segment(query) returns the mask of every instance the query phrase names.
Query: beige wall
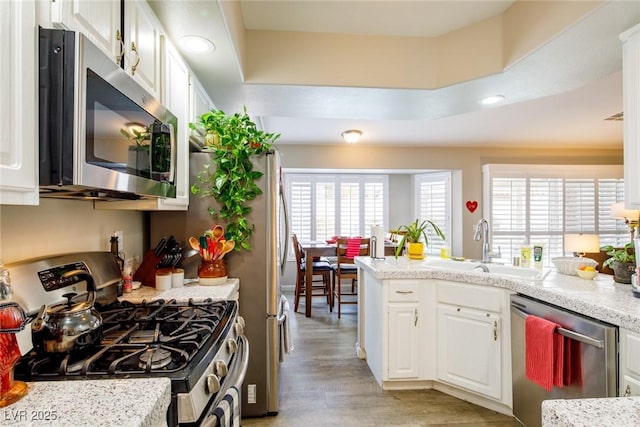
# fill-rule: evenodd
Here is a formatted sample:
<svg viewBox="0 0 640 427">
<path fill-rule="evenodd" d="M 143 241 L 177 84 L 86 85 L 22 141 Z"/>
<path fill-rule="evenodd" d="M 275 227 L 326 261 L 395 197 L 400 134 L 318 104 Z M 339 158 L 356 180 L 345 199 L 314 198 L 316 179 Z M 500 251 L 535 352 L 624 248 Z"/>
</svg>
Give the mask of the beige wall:
<svg viewBox="0 0 640 427">
<path fill-rule="evenodd" d="M 109 237 L 114 230 L 122 230 L 124 234 L 124 247 L 120 246 L 127 258 L 137 256 L 141 258 L 143 247 L 143 213 L 134 211 L 116 211 L 94 210 L 92 201 L 41 199 L 39 206 L 14 206 L 4 205 L 0 206 L 0 259 L 7 263 L 40 256 L 79 251 L 98 251 L 109 250 Z"/>
<path fill-rule="evenodd" d="M 481 166 L 486 163 L 565 164 L 623 164 L 623 150 L 551 150 L 488 148 L 431 148 L 343 146 L 302 146 L 284 145 L 279 147 L 283 154 L 283 168 L 379 169 L 458 169 L 462 171 L 462 194 L 456 195 L 463 204 L 468 200 L 477 200 L 481 205 L 472 215 L 465 208 L 462 215 L 463 229 L 463 257 L 479 257 L 480 246 L 472 240 L 472 226 L 481 218 L 482 206 Z M 144 216 L 142 212 L 94 210 L 92 202 L 85 201 L 42 199 L 39 206 L 0 206 L 0 259 L 7 263 L 23 259 L 72 251 L 108 250 L 108 236 L 116 229 L 124 231 L 124 249 L 126 257 L 143 256 Z M 412 185 L 408 175 L 401 174 L 390 178 L 389 187 L 391 195 L 390 221 L 407 218 L 402 206 L 411 205 L 411 192 L 403 192 L 403 188 Z"/>
<path fill-rule="evenodd" d="M 283 168 L 338 169 L 392 169 L 397 170 L 436 169 L 453 169 L 462 171 L 462 194 L 453 194 L 464 208 L 467 200 L 476 200 L 480 204 L 474 214 L 463 208 L 462 217 L 462 254 L 454 253 L 470 258 L 477 258 L 481 256 L 481 245 L 473 240 L 473 227 L 482 216 L 482 165 L 490 163 L 515 164 L 623 164 L 623 153 L 622 148 L 614 150 L 592 149 L 548 149 L 460 148 L 388 147 L 376 147 L 352 145 L 328 146 L 305 146 L 283 145 L 279 147 L 283 154 Z M 412 183 L 404 174 L 390 180 L 390 220 L 401 218 L 400 206 L 405 205 L 411 210 L 411 192 L 403 192 L 397 191 L 404 186 L 408 186 Z"/>
</svg>

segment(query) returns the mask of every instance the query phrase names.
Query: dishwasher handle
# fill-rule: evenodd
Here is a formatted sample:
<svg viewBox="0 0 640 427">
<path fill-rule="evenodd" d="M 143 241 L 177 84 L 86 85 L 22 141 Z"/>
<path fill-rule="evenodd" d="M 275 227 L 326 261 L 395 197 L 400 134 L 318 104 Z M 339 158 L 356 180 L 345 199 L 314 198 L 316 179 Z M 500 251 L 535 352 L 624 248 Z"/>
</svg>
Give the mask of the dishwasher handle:
<svg viewBox="0 0 640 427">
<path fill-rule="evenodd" d="M 586 344 L 594 346 L 598 348 L 604 348 L 604 342 L 602 341 L 580 333 L 567 329 L 559 327 L 555 330 L 561 335 L 567 337 Z M 520 309 L 512 305 L 511 310 L 516 314 L 526 319 L 529 315 Z"/>
</svg>

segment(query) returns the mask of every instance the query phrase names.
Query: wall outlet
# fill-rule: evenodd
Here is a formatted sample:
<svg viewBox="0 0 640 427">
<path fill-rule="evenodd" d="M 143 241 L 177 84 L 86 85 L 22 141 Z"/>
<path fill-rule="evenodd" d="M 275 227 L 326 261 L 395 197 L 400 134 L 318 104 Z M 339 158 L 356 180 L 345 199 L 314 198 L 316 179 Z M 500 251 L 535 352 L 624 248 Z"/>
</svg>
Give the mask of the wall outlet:
<svg viewBox="0 0 640 427">
<path fill-rule="evenodd" d="M 249 384 L 247 388 L 247 402 L 250 404 L 255 404 L 256 402 L 256 385 L 254 384 Z"/>
</svg>

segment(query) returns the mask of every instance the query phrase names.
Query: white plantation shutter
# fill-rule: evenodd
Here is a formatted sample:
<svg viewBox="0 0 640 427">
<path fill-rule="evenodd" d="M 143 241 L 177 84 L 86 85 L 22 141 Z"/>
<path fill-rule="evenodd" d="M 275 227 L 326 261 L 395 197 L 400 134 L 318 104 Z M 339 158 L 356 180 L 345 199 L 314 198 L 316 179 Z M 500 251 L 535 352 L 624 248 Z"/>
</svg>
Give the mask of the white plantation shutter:
<svg viewBox="0 0 640 427">
<path fill-rule="evenodd" d="M 311 227 L 315 224 L 315 235 L 317 240 L 325 240 L 335 234 L 336 224 L 336 183 L 332 180 L 319 180 L 315 185 L 315 215 L 314 220 L 309 222 L 308 226 Z"/>
<path fill-rule="evenodd" d="M 438 172 L 436 173 L 416 175 L 417 191 L 417 204 L 418 210 L 417 214 L 419 221 L 426 220 L 430 220 L 436 224 L 442 231 L 449 240 L 451 236 L 451 176 L 450 172 Z M 429 226 L 427 230 L 427 234 L 429 238 L 429 244 L 425 250 L 429 253 L 439 253 L 440 249 L 448 243 L 440 238 L 434 233 L 433 229 Z"/>
<path fill-rule="evenodd" d="M 549 266 L 552 257 L 565 256 L 563 237 L 564 233 L 599 233 L 602 245 L 610 244 L 617 245 L 624 244 L 629 240 L 628 231 L 623 221 L 612 219 L 610 215 L 610 205 L 623 200 L 624 186 L 622 176 L 622 166 L 579 166 L 513 165 L 484 165 L 483 170 L 483 181 L 490 199 L 484 206 L 489 212 L 492 246 L 494 250 L 499 246 L 502 253 L 502 260 L 507 262 L 520 254 L 520 247 L 525 240 L 531 245 L 540 243 L 544 245 L 544 263 Z"/>
<path fill-rule="evenodd" d="M 314 241 L 322 241 L 336 235 L 355 236 L 369 236 L 373 225 L 387 226 L 388 206 L 388 179 L 386 175 L 361 175 L 301 174 L 285 173 L 285 180 L 290 207 L 291 232 L 298 234 L 299 240 Z"/>
<path fill-rule="evenodd" d="M 364 234 L 369 236 L 371 227 L 384 224 L 385 213 L 385 209 L 387 205 L 384 191 L 385 187 L 383 183 L 377 180 L 364 182 L 363 200 L 364 214 Z"/>
<path fill-rule="evenodd" d="M 360 229 L 361 219 L 360 186 L 360 182 L 341 182 L 340 184 L 339 203 L 340 227 L 338 231 L 338 235 L 343 236 L 362 236 Z"/>
<path fill-rule="evenodd" d="M 292 232 L 297 235 L 298 240 L 311 240 L 312 233 L 311 220 L 311 209 L 312 185 L 311 180 L 306 180 L 302 176 L 290 183 L 289 188 L 288 204 L 290 211 L 290 224 Z"/>
</svg>

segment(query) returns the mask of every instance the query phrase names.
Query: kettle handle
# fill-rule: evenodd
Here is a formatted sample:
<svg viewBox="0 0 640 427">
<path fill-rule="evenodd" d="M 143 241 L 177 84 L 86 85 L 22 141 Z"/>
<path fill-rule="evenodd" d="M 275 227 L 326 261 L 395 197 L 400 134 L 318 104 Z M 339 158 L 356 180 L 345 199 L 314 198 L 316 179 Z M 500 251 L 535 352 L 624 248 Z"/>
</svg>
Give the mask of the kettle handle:
<svg viewBox="0 0 640 427">
<path fill-rule="evenodd" d="M 76 270 L 71 270 L 62 274 L 61 278 L 69 278 L 71 277 L 75 279 L 75 283 L 83 281 L 86 281 L 87 285 L 86 287 L 88 292 L 88 299 L 92 305 L 94 304 L 96 297 L 95 293 L 97 292 L 95 281 L 93 278 L 93 276 L 84 270 L 78 269 Z"/>
</svg>

